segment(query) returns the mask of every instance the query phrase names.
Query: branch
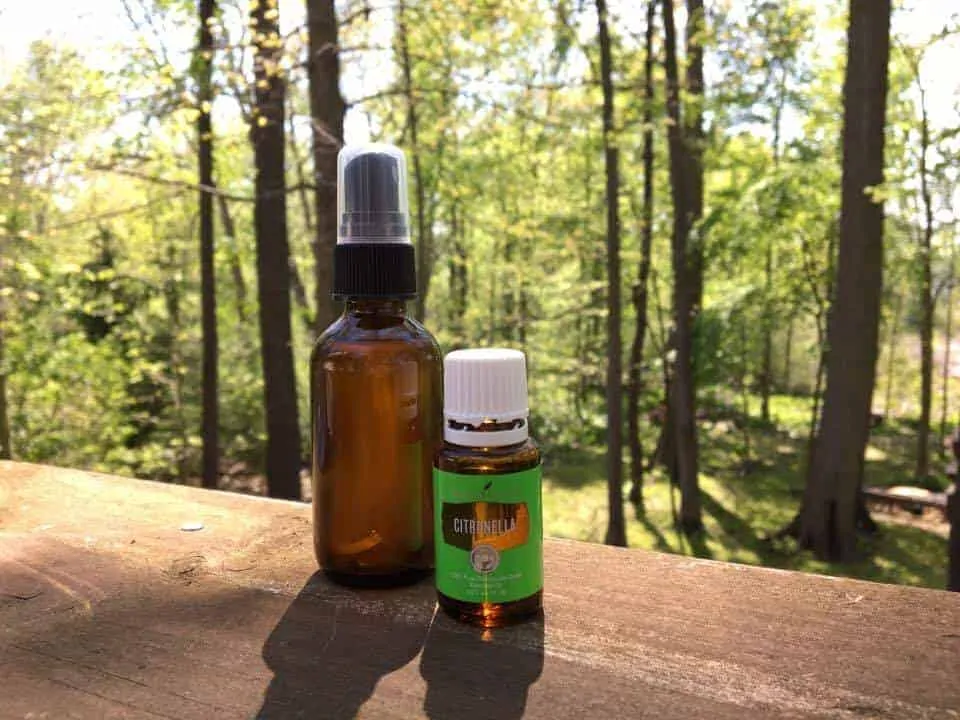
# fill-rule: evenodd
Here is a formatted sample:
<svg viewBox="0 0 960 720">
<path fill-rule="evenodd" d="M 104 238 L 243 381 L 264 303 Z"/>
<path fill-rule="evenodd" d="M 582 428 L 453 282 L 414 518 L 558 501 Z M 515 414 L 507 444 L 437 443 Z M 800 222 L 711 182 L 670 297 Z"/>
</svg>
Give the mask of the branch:
<svg viewBox="0 0 960 720">
<path fill-rule="evenodd" d="M 169 55 L 163 40 L 163 36 L 157 29 L 153 22 L 151 14 L 144 9 L 143 16 L 146 20 L 148 26 L 159 46 L 162 63 L 154 53 L 150 53 L 151 58 L 158 70 L 169 64 Z M 143 27 L 134 16 L 133 12 L 128 0 L 122 0 L 122 4 L 126 15 L 128 19 L 138 33 L 144 34 Z"/>
<path fill-rule="evenodd" d="M 535 122 L 545 127 L 550 127 L 563 130 L 576 130 L 581 129 L 583 125 L 554 121 L 542 116 L 523 111 L 514 104 L 499 103 L 491 100 L 487 97 L 479 94 L 447 89 L 430 89 L 418 88 L 411 91 L 415 97 L 433 94 L 453 96 L 460 98 L 479 101 L 482 107 L 504 113 L 512 113 L 515 117 Z M 393 96 L 401 96 L 406 93 L 403 89 L 392 88 L 348 102 L 346 107 L 351 108 L 362 103 Z"/>
<path fill-rule="evenodd" d="M 215 197 L 219 197 L 238 202 L 255 202 L 258 198 L 263 199 L 298 191 L 302 189 L 315 190 L 315 186 L 308 183 L 300 183 L 287 186 L 281 190 L 272 191 L 256 196 L 245 196 L 232 194 L 222 191 L 218 187 L 198 184 L 171 178 L 152 175 L 135 170 L 105 165 L 91 165 L 87 167 L 95 171 L 108 172 L 134 178 L 155 184 L 179 188 L 185 190 L 199 191 L 207 193 Z"/>
<path fill-rule="evenodd" d="M 60 224 L 48 227 L 45 231 L 50 233 L 72 228 L 81 225 L 124 215 L 154 206 L 182 196 L 183 192 L 179 190 L 177 191 L 168 193 L 145 202 L 106 212 L 74 220 Z"/>
<path fill-rule="evenodd" d="M 240 202 L 248 202 L 253 201 L 253 197 L 240 196 L 226 193 L 213 186 L 202 185 L 175 179 L 152 175 L 135 170 L 105 165 L 95 164 L 87 167 L 94 171 L 106 172 L 134 178 L 156 184 L 179 188 L 185 190 L 203 191 L 214 196 L 221 196 L 227 199 Z"/>
<path fill-rule="evenodd" d="M 338 24 L 340 28 L 343 28 L 353 24 L 358 19 L 362 16 L 365 21 L 369 21 L 370 15 L 377 10 L 382 10 L 387 8 L 375 8 L 370 5 L 369 2 L 365 2 L 362 8 L 341 19 Z"/>
</svg>

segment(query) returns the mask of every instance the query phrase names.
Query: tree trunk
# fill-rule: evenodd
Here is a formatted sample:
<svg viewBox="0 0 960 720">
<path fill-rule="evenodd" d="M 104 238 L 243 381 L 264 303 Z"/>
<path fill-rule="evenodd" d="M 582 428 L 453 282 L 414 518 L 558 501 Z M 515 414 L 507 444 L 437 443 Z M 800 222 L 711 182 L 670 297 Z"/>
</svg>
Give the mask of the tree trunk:
<svg viewBox="0 0 960 720">
<path fill-rule="evenodd" d="M 0 308 L 0 460 L 12 460 L 12 453 L 7 396 L 7 375 L 4 357 L 4 347 L 5 339 L 3 333 L 3 317 L 2 308 Z"/>
<path fill-rule="evenodd" d="M 219 479 L 218 414 L 218 341 L 216 311 L 216 287 L 214 257 L 214 198 L 210 191 L 213 186 L 213 142 L 211 112 L 213 97 L 212 80 L 214 47 L 211 26 L 216 10 L 216 0 L 199 0 L 199 38 L 196 57 L 197 94 L 199 115 L 197 121 L 198 143 L 198 180 L 201 188 L 199 195 L 201 288 L 202 362 L 202 399 L 203 487 L 217 488 Z"/>
<path fill-rule="evenodd" d="M 672 339 L 672 334 L 668 333 L 663 304 L 660 300 L 660 289 L 656 269 L 652 267 L 650 280 L 657 321 L 659 344 L 659 355 L 661 363 L 663 395 L 663 412 L 660 422 L 660 430 L 655 448 L 647 464 L 647 470 L 651 470 L 659 463 L 666 469 L 671 483 L 676 486 L 679 482 L 676 466 L 676 454 L 674 448 L 675 433 L 670 422 L 671 382 L 671 371 L 669 357 L 675 344 Z M 671 504 L 674 496 L 671 491 Z"/>
<path fill-rule="evenodd" d="M 579 283 L 588 288 L 585 312 L 578 318 L 578 335 L 581 342 L 581 354 L 579 358 L 579 367 L 583 392 L 583 401 L 587 402 L 590 394 L 595 388 L 592 353 L 598 344 L 597 338 L 601 335 L 604 313 L 602 307 L 605 301 L 603 282 L 603 269 L 601 261 L 604 256 L 603 246 L 598 247 L 592 240 L 595 236 L 589 218 L 595 211 L 594 191 L 598 185 L 597 177 L 593 175 L 594 165 L 594 154 L 592 148 L 586 145 L 584 154 L 583 197 L 581 228 L 583 236 L 589 240 L 582 247 L 577 246 L 578 269 Z"/>
<path fill-rule="evenodd" d="M 343 126 L 346 107 L 340 91 L 340 65 L 338 29 L 334 0 L 307 0 L 307 21 L 309 33 L 309 58 L 308 67 L 313 146 L 315 221 L 315 230 L 313 246 L 314 262 L 314 321 L 315 335 L 320 335 L 337 317 L 337 307 L 331 295 L 333 278 L 333 257 L 338 228 L 336 175 L 338 154 L 343 142 Z"/>
<path fill-rule="evenodd" d="M 792 379 L 792 354 L 795 324 L 795 310 L 791 310 L 788 322 L 784 347 L 784 360 L 782 380 L 785 393 L 792 393 L 791 383 Z"/>
<path fill-rule="evenodd" d="M 305 229 L 315 235 L 310 199 L 307 190 L 303 159 L 300 154 L 291 108 L 288 123 L 287 141 L 292 158 L 292 164 L 298 186 L 297 191 L 303 217 Z M 291 252 L 291 278 L 293 297 L 297 307 L 298 313 L 308 332 L 316 332 L 316 324 L 313 319 L 307 293 L 296 260 Z"/>
<path fill-rule="evenodd" d="M 829 351 L 824 339 L 819 344 L 818 362 L 815 373 L 815 380 L 813 392 L 813 402 L 810 413 L 807 437 L 807 455 L 806 472 L 809 473 L 812 466 L 818 433 L 818 424 L 823 396 L 823 385 Z"/>
<path fill-rule="evenodd" d="M 832 222 L 828 233 L 826 286 L 822 294 L 817 288 L 817 277 L 808 277 L 818 305 L 815 317 L 817 337 L 818 359 L 816 370 L 812 404 L 808 426 L 806 465 L 804 469 L 808 473 L 812 463 L 814 450 L 816 443 L 821 404 L 823 399 L 823 384 L 829 351 L 826 338 L 826 321 L 830 312 L 830 306 L 834 293 L 834 285 L 836 241 L 837 227 Z"/>
<path fill-rule="evenodd" d="M 513 343 L 515 339 L 516 319 L 516 283 L 514 282 L 516 275 L 508 275 L 514 267 L 515 249 L 515 239 L 512 229 L 514 218 L 508 206 L 505 192 L 501 192 L 499 200 L 500 208 L 500 217 L 504 220 L 506 227 L 503 233 L 503 245 L 502 258 L 506 272 L 502 271 L 505 280 L 501 292 L 502 320 L 501 325 L 503 329 L 502 336 L 506 342 Z M 502 186 L 500 190 L 506 190 Z"/>
<path fill-rule="evenodd" d="M 749 389 L 747 383 L 748 361 L 748 332 L 746 314 L 741 314 L 739 325 L 741 350 L 738 376 L 738 386 L 741 396 L 741 411 L 743 415 L 742 429 L 743 443 L 741 454 L 741 468 L 744 475 L 749 474 L 752 463 L 752 444 L 749 423 L 750 414 Z"/>
<path fill-rule="evenodd" d="M 942 393 L 941 402 L 940 431 L 940 446 L 945 451 L 945 444 L 947 437 L 947 421 L 949 410 L 949 393 L 952 339 L 953 311 L 953 287 L 955 279 L 956 249 L 956 243 L 951 243 L 950 264 L 945 298 L 946 310 L 944 341 L 944 355 L 941 382 Z"/>
<path fill-rule="evenodd" d="M 489 273 L 489 291 L 487 301 L 487 320 L 488 324 L 487 333 L 487 342 L 490 346 L 497 342 L 497 312 L 498 284 L 499 278 L 498 273 Z M 500 238 L 494 238 L 492 250 L 488 262 L 492 267 L 500 260 L 501 254 Z"/>
<path fill-rule="evenodd" d="M 606 240 L 607 262 L 607 335 L 608 342 L 606 386 L 607 420 L 608 507 L 609 515 L 605 543 L 625 547 L 627 542 L 623 508 L 622 473 L 622 404 L 621 287 L 619 197 L 619 171 L 618 150 L 615 138 L 615 116 L 611 40 L 608 25 L 606 0 L 595 0 L 598 19 L 598 38 L 601 60 L 601 80 L 603 95 L 602 122 L 604 137 L 605 160 L 607 224 Z"/>
<path fill-rule="evenodd" d="M 306 290 L 302 280 L 296 260 L 291 252 L 289 260 L 290 270 L 290 278 L 292 297 L 304 319 L 305 323 L 309 326 L 310 324 L 309 320 L 310 310 Z"/>
<path fill-rule="evenodd" d="M 875 381 L 883 266 L 883 206 L 868 195 L 866 190 L 883 182 L 884 133 L 889 47 L 890 0 L 851 0 L 848 31 L 848 58 L 844 88 L 843 162 L 840 237 L 835 296 L 828 322 L 828 348 L 826 391 L 818 436 L 813 452 L 800 514 L 799 537 L 801 546 L 813 549 L 819 559 L 848 562 L 856 553 L 857 497 L 860 487 L 860 473 L 868 435 L 872 395 Z"/>
<path fill-rule="evenodd" d="M 920 86 L 921 124 L 920 175 L 921 191 L 925 220 L 920 249 L 920 280 L 921 306 L 920 329 L 921 359 L 921 411 L 917 437 L 917 450 L 915 470 L 916 479 L 923 482 L 929 475 L 929 445 L 933 384 L 933 347 L 934 303 L 932 283 L 932 257 L 933 211 L 927 165 L 927 157 L 930 145 L 929 126 L 925 90 Z"/>
<path fill-rule="evenodd" d="M 704 83 L 703 58 L 703 44 L 705 29 L 705 16 L 703 0 L 687 0 L 686 39 L 686 101 L 683 117 L 685 123 L 683 141 L 688 172 L 687 177 L 688 205 L 687 245 L 692 313 L 690 323 L 694 323 L 702 307 L 704 283 L 703 276 L 704 241 L 699 226 L 703 214 L 704 194 L 704 177 L 703 156 L 705 141 L 703 126 Z"/>
<path fill-rule="evenodd" d="M 960 428 L 957 428 L 952 438 L 951 447 L 954 460 L 953 491 L 948 497 L 948 519 L 950 523 L 950 528 L 948 544 L 948 570 L 947 587 L 949 591 L 960 592 Z"/>
<path fill-rule="evenodd" d="M 527 345 L 529 316 L 529 297 L 523 277 L 522 276 L 518 278 L 519 288 L 517 330 L 517 340 L 521 349 L 525 352 L 528 352 Z M 524 244 L 526 246 L 523 251 L 526 257 L 532 256 L 533 249 L 528 239 Z"/>
<path fill-rule="evenodd" d="M 766 240 L 764 271 L 765 275 L 764 288 L 765 301 L 763 311 L 763 350 L 762 365 L 760 375 L 761 409 L 761 419 L 766 423 L 770 423 L 770 400 L 772 380 L 773 348 L 773 316 L 771 304 L 773 287 L 773 241 L 769 234 Z"/>
<path fill-rule="evenodd" d="M 458 343 L 465 341 L 465 332 L 464 321 L 467 309 L 468 289 L 467 249 L 461 237 L 462 229 L 461 211 L 458 202 L 453 202 L 450 206 L 450 236 L 451 252 L 449 258 L 449 273 L 448 282 L 450 309 L 450 327 Z"/>
<path fill-rule="evenodd" d="M 230 256 L 229 260 L 232 278 L 236 295 L 236 312 L 241 323 L 246 321 L 247 288 L 236 244 L 237 240 L 235 226 L 226 197 L 222 193 L 218 193 L 217 197 L 224 237 L 228 240 L 228 245 L 230 249 Z"/>
<path fill-rule="evenodd" d="M 574 398 L 574 408 L 578 422 L 582 425 L 587 422 L 587 413 L 588 397 L 592 388 L 590 362 L 596 323 L 597 293 L 594 272 L 595 266 L 591 244 L 575 245 L 578 264 L 578 277 L 581 284 L 590 288 L 587 302 L 586 313 L 578 313 L 575 320 L 576 324 L 575 340 L 577 364 L 577 374 Z M 583 156 L 584 168 L 583 182 L 582 229 L 584 236 L 589 237 L 589 223 L 584 219 L 590 216 L 593 200 L 592 190 L 595 184 L 593 175 L 592 150 L 587 149 Z"/>
<path fill-rule="evenodd" d="M 675 31 L 672 0 L 663 0 L 662 9 L 665 34 L 665 63 L 667 90 L 668 132 L 671 188 L 674 208 L 673 217 L 672 257 L 674 273 L 674 309 L 676 333 L 676 352 L 675 371 L 671 382 L 669 420 L 673 429 L 677 476 L 681 494 L 679 520 L 680 530 L 689 534 L 702 530 L 701 502 L 698 481 L 698 453 L 695 420 L 694 325 L 701 290 L 698 273 L 700 268 L 696 252 L 690 249 L 691 226 L 697 216 L 696 183 L 691 176 L 696 163 L 687 156 L 689 147 L 681 133 L 681 126 Z M 691 19 L 695 25 L 699 20 Z"/>
<path fill-rule="evenodd" d="M 763 323 L 763 358 L 760 376 L 761 404 L 761 418 L 766 423 L 770 423 L 770 399 L 773 383 L 773 343 L 775 306 L 773 289 L 774 285 L 774 247 L 773 238 L 768 228 L 765 251 L 765 277 Z M 785 98 L 785 70 L 779 78 L 777 99 L 774 110 L 773 125 L 773 161 L 775 174 L 779 174 L 781 125 Z M 779 222 L 780 209 L 778 207 L 774 219 Z"/>
<path fill-rule="evenodd" d="M 400 0 L 397 8 L 398 36 L 401 69 L 404 81 L 404 91 L 406 102 L 406 122 L 410 137 L 412 167 L 417 203 L 417 211 L 416 215 L 418 247 L 418 293 L 415 302 L 415 315 L 421 322 L 425 320 L 432 262 L 432 244 L 429 229 L 426 222 L 425 190 L 418 137 L 418 118 L 412 80 L 413 68 L 409 48 L 406 1 Z"/>
<path fill-rule="evenodd" d="M 190 428 L 186 416 L 185 387 L 185 375 L 179 338 L 182 329 L 181 322 L 181 282 L 179 278 L 183 276 L 183 262 L 178 253 L 176 240 L 167 243 L 165 260 L 162 267 L 165 275 L 163 290 L 165 305 L 169 321 L 168 362 L 172 378 L 172 392 L 180 445 L 177 454 L 177 475 L 181 483 L 185 483 L 188 477 L 186 456 L 189 445 Z M 155 224 L 152 220 L 154 239 L 160 238 Z"/>
<path fill-rule="evenodd" d="M 898 344 L 899 327 L 901 319 L 903 298 L 901 293 L 897 292 L 894 306 L 894 310 L 888 344 L 887 371 L 887 379 L 884 404 L 884 417 L 890 417 L 893 388 L 893 383 Z"/>
<path fill-rule="evenodd" d="M 256 238 L 261 346 L 264 380 L 267 439 L 266 468 L 268 492 L 273 497 L 296 499 L 301 497 L 299 472 L 301 464 L 295 373 L 292 354 L 289 250 L 286 218 L 284 114 L 285 79 L 282 74 L 278 0 L 259 0 L 251 12 L 251 22 L 255 43 L 256 104 L 252 132 L 256 170 L 254 220 Z"/>
<path fill-rule="evenodd" d="M 644 475 L 644 461 L 639 429 L 639 400 L 643 382 L 642 369 L 648 311 L 648 283 L 651 264 L 654 191 L 654 160 L 653 111 L 654 93 L 653 80 L 654 50 L 653 45 L 655 29 L 656 0 L 649 0 L 647 7 L 645 40 L 643 138 L 643 168 L 644 178 L 641 217 L 641 254 L 637 280 L 632 296 L 635 313 L 635 329 L 630 358 L 630 375 L 627 411 L 629 430 L 629 443 L 631 475 L 631 487 L 629 498 L 638 512 L 642 512 L 644 504 L 642 490 Z"/>
<path fill-rule="evenodd" d="M 293 102 L 288 110 L 289 114 L 287 120 L 288 124 L 287 139 L 292 159 L 292 163 L 297 183 L 297 193 L 303 218 L 304 226 L 307 231 L 314 231 L 313 209 L 311 206 L 307 180 L 303 157 L 301 156 L 294 115 Z"/>
</svg>

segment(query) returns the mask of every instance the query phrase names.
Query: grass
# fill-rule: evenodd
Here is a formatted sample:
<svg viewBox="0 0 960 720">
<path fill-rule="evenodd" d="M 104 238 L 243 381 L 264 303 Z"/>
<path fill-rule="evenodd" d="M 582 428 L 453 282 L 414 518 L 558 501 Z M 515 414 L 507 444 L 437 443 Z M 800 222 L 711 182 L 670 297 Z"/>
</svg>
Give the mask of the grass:
<svg viewBox="0 0 960 720">
<path fill-rule="evenodd" d="M 669 483 L 660 471 L 648 476 L 644 488 L 645 512 L 641 517 L 625 502 L 629 546 L 740 563 L 860 578 L 874 581 L 942 589 L 945 584 L 947 545 L 942 525 L 874 514 L 881 532 L 864 542 L 863 560 L 843 565 L 822 562 L 788 542 L 768 543 L 763 537 L 784 526 L 797 510 L 803 486 L 802 472 L 809 407 L 807 399 L 776 395 L 771 402 L 772 424 L 759 422 L 759 404 L 752 408 L 749 420 L 716 402 L 701 426 L 701 481 L 705 534 L 691 542 L 673 529 Z M 545 534 L 603 543 L 607 519 L 606 461 L 603 449 L 552 449 L 544 454 L 544 502 Z M 865 473 L 869 484 L 888 485 L 912 483 L 911 468 L 915 442 L 911 424 L 892 420 L 872 430 Z M 751 455 L 746 458 L 744 426 L 750 435 Z M 935 453 L 931 462 L 938 467 Z"/>
</svg>

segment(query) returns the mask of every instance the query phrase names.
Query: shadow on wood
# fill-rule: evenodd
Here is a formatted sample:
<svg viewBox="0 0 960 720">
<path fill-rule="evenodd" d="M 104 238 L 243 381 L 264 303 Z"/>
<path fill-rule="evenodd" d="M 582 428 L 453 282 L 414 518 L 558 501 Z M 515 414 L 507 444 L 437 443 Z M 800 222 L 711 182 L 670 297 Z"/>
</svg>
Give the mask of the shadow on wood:
<svg viewBox="0 0 960 720">
<path fill-rule="evenodd" d="M 500 720 L 523 717 L 528 691 L 543 670 L 543 622 L 483 632 L 434 613 L 434 601 L 410 603 L 410 591 L 402 593 L 406 601 L 387 591 L 349 591 L 334 587 L 318 572 L 305 584 L 263 645 L 263 659 L 274 674 L 256 719 L 261 720 L 292 720 L 296 718 L 335 720 L 354 718 L 385 677 L 414 661 L 421 652 L 420 673 L 427 686 L 423 709 L 428 718 L 457 718 L 464 720 L 496 717 Z"/>
<path fill-rule="evenodd" d="M 263 647 L 263 659 L 274 675 L 267 689 L 262 707 L 256 716 L 257 720 L 292 720 L 299 718 L 352 719 L 371 696 L 382 678 L 412 662 L 421 651 L 433 614 L 433 605 L 426 603 L 404 603 L 385 591 L 344 591 L 334 587 L 317 572 L 303 587 L 270 634 Z"/>
<path fill-rule="evenodd" d="M 544 627 L 542 622 L 495 630 L 484 631 L 460 624 L 436 612 L 433 596 L 413 587 L 398 591 L 352 591 L 333 586 L 318 572 L 309 579 L 285 612 L 263 645 L 263 659 L 274 675 L 266 691 L 257 720 L 293 720 L 299 718 L 337 720 L 355 717 L 380 684 L 398 682 L 397 692 L 415 692 L 409 686 L 409 676 L 386 677 L 420 658 L 420 674 L 426 685 L 423 709 L 428 718 L 487 719 L 510 720 L 524 715 L 528 690 L 542 673 L 544 652 Z"/>
<path fill-rule="evenodd" d="M 454 718 L 461 720 L 484 720 L 491 718 L 514 720 L 524 716 L 529 688 L 541 676 L 544 660 L 544 625 L 542 620 L 512 627 L 485 631 L 461 625 L 439 613 L 428 635 L 419 670 L 427 684 L 424 711 L 431 720 Z"/>
</svg>

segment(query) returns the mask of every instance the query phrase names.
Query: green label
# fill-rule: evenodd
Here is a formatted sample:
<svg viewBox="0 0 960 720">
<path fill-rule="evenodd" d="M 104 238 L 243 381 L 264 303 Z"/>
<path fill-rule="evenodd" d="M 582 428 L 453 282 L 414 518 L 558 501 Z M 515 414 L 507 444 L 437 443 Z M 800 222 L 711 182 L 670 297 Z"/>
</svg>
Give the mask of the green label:
<svg viewBox="0 0 960 720">
<path fill-rule="evenodd" d="M 523 599 L 543 589 L 542 538 L 541 467 L 537 467 L 520 472 L 492 475 L 465 475 L 434 469 L 436 560 L 436 582 L 438 590 L 446 596 L 465 602 L 508 602 Z"/>
</svg>

